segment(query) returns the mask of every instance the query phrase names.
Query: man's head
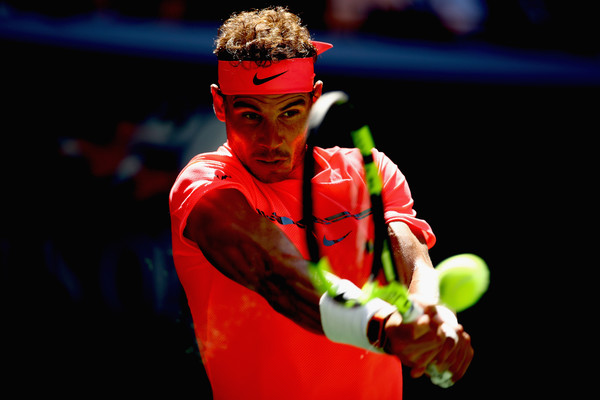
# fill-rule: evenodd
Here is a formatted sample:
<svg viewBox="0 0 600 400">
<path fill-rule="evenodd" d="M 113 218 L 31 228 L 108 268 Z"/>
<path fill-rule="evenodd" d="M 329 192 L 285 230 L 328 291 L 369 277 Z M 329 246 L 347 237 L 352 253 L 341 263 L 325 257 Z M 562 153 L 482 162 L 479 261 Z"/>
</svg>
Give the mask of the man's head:
<svg viewBox="0 0 600 400">
<path fill-rule="evenodd" d="M 232 150 L 245 166 L 255 177 L 264 182 L 276 182 L 290 177 L 301 171 L 301 165 L 305 147 L 307 121 L 311 106 L 321 94 L 322 82 L 314 82 L 314 64 L 317 54 L 331 47 L 323 44 L 312 42 L 308 30 L 302 26 L 299 17 L 279 7 L 241 13 L 232 16 L 220 28 L 214 52 L 219 59 L 219 85 L 212 85 L 213 102 L 216 116 L 226 124 L 228 142 Z"/>
</svg>

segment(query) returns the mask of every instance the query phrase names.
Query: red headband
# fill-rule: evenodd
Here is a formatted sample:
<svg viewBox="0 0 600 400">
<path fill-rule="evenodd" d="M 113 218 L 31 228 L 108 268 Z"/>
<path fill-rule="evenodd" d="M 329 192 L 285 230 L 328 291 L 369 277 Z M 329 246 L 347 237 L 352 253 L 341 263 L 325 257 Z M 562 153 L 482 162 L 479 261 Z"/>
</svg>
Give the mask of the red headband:
<svg viewBox="0 0 600 400">
<path fill-rule="evenodd" d="M 291 93 L 312 92 L 314 83 L 314 58 L 299 58 L 287 59 L 274 62 L 267 66 L 259 66 L 253 61 L 218 61 L 218 79 L 221 92 L 226 95 L 249 95 L 286 94 Z M 333 45 L 322 42 L 313 41 L 312 44 L 316 47 L 318 55 L 333 47 Z"/>
</svg>

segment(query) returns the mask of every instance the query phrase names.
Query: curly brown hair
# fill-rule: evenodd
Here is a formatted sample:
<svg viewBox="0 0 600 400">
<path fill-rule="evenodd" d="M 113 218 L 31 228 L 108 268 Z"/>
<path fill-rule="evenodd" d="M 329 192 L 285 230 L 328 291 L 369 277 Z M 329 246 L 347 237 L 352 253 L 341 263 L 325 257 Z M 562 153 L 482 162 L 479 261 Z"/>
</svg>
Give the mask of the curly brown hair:
<svg viewBox="0 0 600 400">
<path fill-rule="evenodd" d="M 215 48 L 214 52 L 219 60 L 232 61 L 256 61 L 259 65 L 283 59 L 316 57 L 317 51 L 311 41 L 310 33 L 306 27 L 302 26 L 300 18 L 283 7 L 272 7 L 259 10 L 247 11 L 232 15 L 219 29 L 219 34 L 215 42 Z"/>
</svg>

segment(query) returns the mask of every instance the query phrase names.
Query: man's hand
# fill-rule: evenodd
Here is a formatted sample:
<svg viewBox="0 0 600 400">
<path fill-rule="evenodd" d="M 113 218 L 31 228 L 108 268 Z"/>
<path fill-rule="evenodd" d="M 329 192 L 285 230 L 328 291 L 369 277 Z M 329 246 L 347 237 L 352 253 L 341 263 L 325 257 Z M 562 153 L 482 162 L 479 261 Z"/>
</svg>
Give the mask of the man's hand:
<svg viewBox="0 0 600 400">
<path fill-rule="evenodd" d="M 437 320 L 431 317 L 435 316 L 434 307 L 427 307 L 423 315 L 411 322 L 404 322 L 400 314 L 396 311 L 386 322 L 385 329 L 387 341 L 386 351 L 398 357 L 404 365 L 411 368 L 411 376 L 415 378 L 420 376 L 424 373 L 425 369 L 434 359 L 440 352 L 444 343 L 444 338 L 439 335 L 438 331 Z"/>
<path fill-rule="evenodd" d="M 403 364 L 412 368 L 411 376 L 418 377 L 424 374 L 428 365 L 434 363 L 440 372 L 448 370 L 453 374 L 452 379 L 455 383 L 464 375 L 473 357 L 470 337 L 458 323 L 455 315 L 445 307 L 430 305 L 439 302 L 439 290 L 438 275 L 429 258 L 427 246 L 424 240 L 415 236 L 407 225 L 401 222 L 392 222 L 388 226 L 394 256 L 402 281 L 408 283 L 411 296 L 425 311 L 423 316 L 410 323 L 403 322 L 400 314 L 392 316 L 387 322 L 386 329 L 391 353 L 399 357 Z"/>
<path fill-rule="evenodd" d="M 449 370 L 453 374 L 452 381 L 456 382 L 464 375 L 473 357 L 473 350 L 470 343 L 470 337 L 456 321 L 456 317 L 448 310 L 438 306 L 426 306 L 424 310 L 424 314 L 412 322 L 404 322 L 399 313 L 394 313 L 387 321 L 385 327 L 387 339 L 386 351 L 398 357 L 403 364 L 411 368 L 411 377 L 417 378 L 423 375 L 430 364 L 436 365 L 439 371 Z"/>
<path fill-rule="evenodd" d="M 445 341 L 444 345 L 434 360 L 434 364 L 437 366 L 439 371 L 448 371 L 452 372 L 452 380 L 455 382 L 462 378 L 470 364 L 474 354 L 469 334 L 465 332 L 463 326 L 459 324 L 453 312 L 442 306 L 437 306 L 435 318 L 438 322 L 443 331 L 447 329 L 453 330 L 452 339 L 446 334 L 443 335 L 449 337 Z"/>
</svg>

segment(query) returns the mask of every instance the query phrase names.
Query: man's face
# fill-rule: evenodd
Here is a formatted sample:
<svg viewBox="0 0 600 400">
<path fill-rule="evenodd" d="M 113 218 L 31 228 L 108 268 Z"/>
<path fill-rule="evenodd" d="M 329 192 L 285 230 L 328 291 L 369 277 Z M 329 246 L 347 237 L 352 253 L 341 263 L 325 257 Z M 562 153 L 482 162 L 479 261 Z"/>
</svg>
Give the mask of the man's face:
<svg viewBox="0 0 600 400">
<path fill-rule="evenodd" d="M 292 177 L 300 177 L 302 163 L 305 147 L 308 116 L 314 100 L 320 95 L 320 91 L 315 97 L 309 93 L 300 93 L 277 95 L 232 95 L 221 98 L 222 104 L 217 104 L 220 100 L 215 97 L 215 111 L 218 117 L 225 120 L 228 142 L 233 152 L 253 175 L 262 182 L 271 183 L 280 181 Z M 225 113 L 220 116 L 220 111 Z"/>
</svg>

